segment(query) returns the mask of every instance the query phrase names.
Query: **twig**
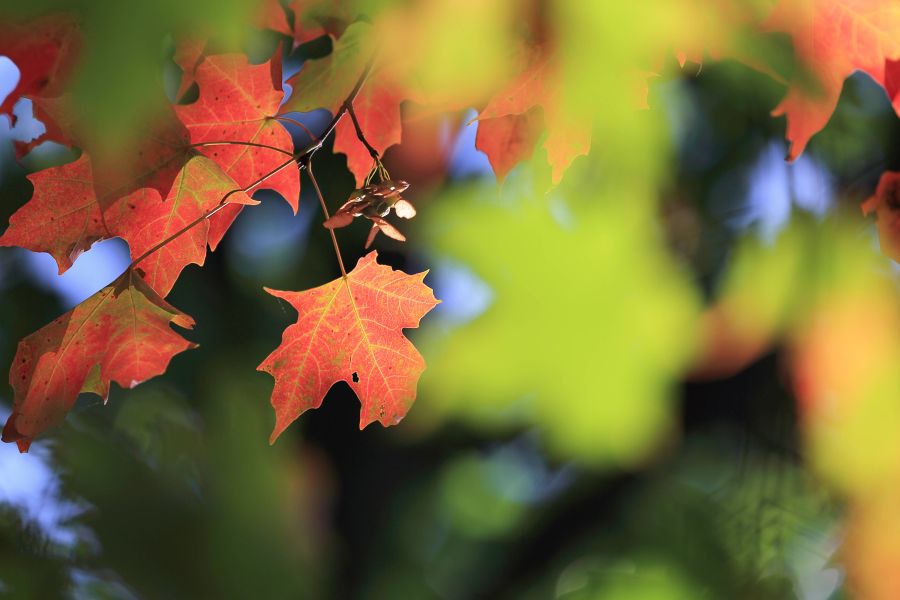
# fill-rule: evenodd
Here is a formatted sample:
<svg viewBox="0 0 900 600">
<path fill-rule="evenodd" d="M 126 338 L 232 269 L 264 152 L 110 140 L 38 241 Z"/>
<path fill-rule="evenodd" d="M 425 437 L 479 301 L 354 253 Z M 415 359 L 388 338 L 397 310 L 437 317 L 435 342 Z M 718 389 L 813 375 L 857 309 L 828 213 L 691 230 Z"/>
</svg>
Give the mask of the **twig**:
<svg viewBox="0 0 900 600">
<path fill-rule="evenodd" d="M 351 103 L 347 107 L 347 111 L 350 116 L 356 132 L 356 134 L 360 142 L 366 147 L 376 164 L 381 162 L 380 161 L 379 153 L 370 145 L 363 132 Z"/>
<path fill-rule="evenodd" d="M 308 162 L 306 169 L 309 177 L 313 185 L 318 198 L 326 220 L 330 219 L 330 215 L 328 209 L 313 172 L 312 164 Z M 328 228 L 339 266 L 343 278 L 346 279 L 347 275 L 335 233 L 333 228 Z"/>
</svg>

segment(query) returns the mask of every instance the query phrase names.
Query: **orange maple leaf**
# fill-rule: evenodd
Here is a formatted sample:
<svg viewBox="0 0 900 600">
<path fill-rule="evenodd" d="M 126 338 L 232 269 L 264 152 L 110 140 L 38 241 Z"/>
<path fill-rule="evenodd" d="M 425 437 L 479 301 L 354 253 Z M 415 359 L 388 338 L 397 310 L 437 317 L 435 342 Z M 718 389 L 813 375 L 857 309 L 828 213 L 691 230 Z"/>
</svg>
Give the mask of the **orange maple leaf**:
<svg viewBox="0 0 900 600">
<path fill-rule="evenodd" d="M 50 253 L 57 262 L 60 274 L 67 270 L 80 253 L 88 249 L 96 241 L 119 236 L 128 243 L 132 257 L 136 258 L 219 204 L 235 185 L 211 159 L 197 155 L 189 160 L 176 178 L 167 197 L 162 198 L 155 188 L 142 188 L 117 200 L 102 202 L 95 192 L 91 161 L 84 153 L 77 161 L 37 172 L 29 177 L 35 191 L 30 201 L 12 215 L 8 229 L 0 238 L 0 246 L 19 246 L 33 251 Z M 139 264 L 147 283 L 162 296 L 168 295 L 184 267 L 191 263 L 202 265 L 205 259 L 210 223 L 205 219 L 184 235 L 173 240 Z M 240 191 L 227 196 L 227 202 L 243 205 L 257 203 Z"/>
<path fill-rule="evenodd" d="M 785 115 L 787 119 L 786 136 L 791 145 L 787 158 L 793 160 L 801 154 L 811 137 L 825 126 L 837 105 L 844 80 L 856 70 L 867 72 L 879 85 L 885 86 L 885 61 L 900 58 L 900 4 L 895 0 L 781 0 L 767 20 L 766 29 L 788 33 L 792 36 L 797 56 L 805 67 L 816 77 L 818 90 L 798 82 L 792 82 L 787 95 L 773 111 L 774 116 Z"/>
<path fill-rule="evenodd" d="M 129 269 L 115 281 L 51 323 L 25 338 L 19 343 L 10 374 L 10 383 L 15 392 L 13 410 L 2 432 L 2 441 L 17 443 L 21 452 L 25 452 L 36 435 L 61 422 L 82 392 L 92 392 L 106 399 L 111 380 L 128 389 L 164 372 L 173 356 L 195 346 L 173 330 L 170 322 L 189 329 L 193 327 L 193 319 L 170 305 L 151 289 L 135 271 Z"/>
<path fill-rule="evenodd" d="M 479 120 L 475 144 L 476 148 L 486 154 L 499 182 L 503 181 L 507 175 L 519 162 L 530 157 L 543 130 L 542 118 L 538 108 L 532 108 L 526 112 L 517 114 L 510 114 L 500 117 Z"/>
<path fill-rule="evenodd" d="M 288 131 L 274 119 L 284 95 L 281 87 L 279 58 L 260 65 L 250 65 L 246 56 L 239 54 L 224 54 L 206 57 L 196 69 L 196 79 L 201 93 L 196 103 L 174 107 L 178 117 L 187 128 L 192 143 L 239 142 L 269 145 L 281 151 L 238 144 L 202 146 L 197 149 L 216 162 L 235 183 L 234 188 L 246 186 L 276 169 L 293 151 L 293 142 Z M 263 182 L 259 187 L 277 191 L 297 213 L 300 187 L 299 173 L 296 168 L 283 168 Z M 238 204 L 219 212 L 210 219 L 209 243 L 212 250 L 216 247 L 241 209 Z"/>
<path fill-rule="evenodd" d="M 396 424 L 405 416 L 415 399 L 417 382 L 426 364 L 413 345 L 402 333 L 402 329 L 418 327 L 420 321 L 438 302 L 423 281 L 426 272 L 410 275 L 376 263 L 377 252 L 373 251 L 360 259 L 356 267 L 346 276 L 314 289 L 301 292 L 266 290 L 271 294 L 290 303 L 298 312 L 298 321 L 285 330 L 281 345 L 265 359 L 258 369 L 269 373 L 276 379 L 271 401 L 276 413 L 276 423 L 270 439 L 272 443 L 303 411 L 319 407 L 326 393 L 336 382 L 345 381 L 355 391 L 361 402 L 360 429 L 377 420 L 385 426 Z"/>
<path fill-rule="evenodd" d="M 589 124 L 572 122 L 572 118 L 561 108 L 557 82 L 557 67 L 543 49 L 531 49 L 524 70 L 503 89 L 492 98 L 478 116 L 479 121 L 493 120 L 514 115 L 524 115 L 537 106 L 543 110 L 543 121 L 546 126 L 547 136 L 543 144 L 551 167 L 553 184 L 558 184 L 574 159 L 589 152 L 591 144 L 591 128 Z M 526 131 L 517 135 L 515 144 L 502 143 L 508 141 L 510 127 L 517 124 L 509 120 L 504 123 L 497 121 L 489 126 L 489 134 L 480 136 L 478 148 L 486 153 L 500 180 L 505 174 L 506 165 L 512 165 L 531 156 L 538 133 L 533 130 L 535 126 L 530 117 L 517 125 L 527 124 Z M 498 135 L 505 139 L 491 140 L 490 135 Z M 494 127 L 498 123 L 503 126 Z"/>
<path fill-rule="evenodd" d="M 353 102 L 354 113 L 367 140 L 380 156 L 390 147 L 401 142 L 401 114 L 400 105 L 406 95 L 400 86 L 395 85 L 381 73 L 374 73 Z M 344 117 L 335 128 L 334 152 L 346 154 L 348 168 L 355 177 L 357 187 L 363 187 L 367 177 L 374 167 L 374 160 L 369 151 L 359 139 L 352 121 L 349 117 Z"/>
</svg>

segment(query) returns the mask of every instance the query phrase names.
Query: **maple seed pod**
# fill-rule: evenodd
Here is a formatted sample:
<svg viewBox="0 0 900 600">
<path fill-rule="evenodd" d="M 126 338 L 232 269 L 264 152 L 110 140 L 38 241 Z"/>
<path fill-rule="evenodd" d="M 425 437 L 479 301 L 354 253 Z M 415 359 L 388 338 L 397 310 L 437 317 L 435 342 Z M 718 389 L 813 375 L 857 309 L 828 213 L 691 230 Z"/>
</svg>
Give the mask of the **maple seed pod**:
<svg viewBox="0 0 900 600">
<path fill-rule="evenodd" d="M 383 217 L 389 214 L 391 209 L 391 205 L 386 201 L 382 201 L 375 207 L 375 211 L 378 216 Z"/>
<path fill-rule="evenodd" d="M 369 248 L 380 230 L 390 238 L 400 241 L 406 241 L 405 236 L 384 218 L 390 214 L 392 208 L 399 218 L 409 219 L 417 215 L 414 206 L 400 195 L 410 186 L 406 181 L 388 179 L 376 184 L 371 184 L 355 190 L 350 195 L 347 201 L 329 218 L 323 223 L 326 228 L 333 229 L 347 226 L 357 217 L 361 216 L 370 220 L 373 224 L 364 247 Z"/>
<path fill-rule="evenodd" d="M 327 228 L 332 229 L 344 227 L 353 222 L 354 214 L 337 212 L 333 215 L 322 224 Z"/>
<path fill-rule="evenodd" d="M 406 219 L 411 219 L 416 215 L 416 211 L 413 205 L 403 197 L 397 199 L 393 207 L 398 217 Z"/>
</svg>

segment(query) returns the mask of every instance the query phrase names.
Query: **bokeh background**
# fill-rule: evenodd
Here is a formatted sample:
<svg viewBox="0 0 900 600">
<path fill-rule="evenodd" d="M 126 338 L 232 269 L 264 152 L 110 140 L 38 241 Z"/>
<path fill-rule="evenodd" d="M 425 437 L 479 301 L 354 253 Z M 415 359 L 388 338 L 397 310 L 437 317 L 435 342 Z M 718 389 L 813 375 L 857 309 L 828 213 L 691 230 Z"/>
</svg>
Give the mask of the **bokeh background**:
<svg viewBox="0 0 900 600">
<path fill-rule="evenodd" d="M 410 273 L 430 269 L 426 280 L 442 303 L 410 335 L 429 363 L 411 413 L 398 427 L 357 429 L 359 402 L 343 383 L 269 447 L 271 377 L 255 370 L 296 315 L 261 288 L 306 290 L 340 275 L 313 191 L 305 177 L 298 216 L 273 193 L 259 192 L 260 206 L 244 211 L 204 268 L 188 267 L 167 300 L 198 320 L 188 337 L 201 347 L 176 357 L 166 374 L 131 390 L 114 389 L 106 405 L 84 394 L 64 425 L 38 440 L 24 456 L 11 444 L 0 445 L 0 594 L 18 598 L 841 598 L 848 594 L 848 569 L 872 536 L 893 544 L 890 531 L 870 534 L 848 551 L 848 518 L 893 471 L 897 425 L 896 265 L 879 255 L 875 226 L 858 209 L 885 170 L 900 167 L 898 119 L 883 90 L 862 73 L 849 78 L 831 122 L 796 162 L 785 163 L 784 121 L 769 115 L 786 90 L 771 74 L 796 71 L 790 40 L 777 35 L 748 35 L 738 25 L 683 17 L 680 3 L 559 3 L 543 17 L 559 31 L 572 114 L 594 132 L 591 155 L 578 159 L 555 187 L 542 148 L 498 185 L 486 157 L 475 149 L 476 110 L 434 114 L 404 105 L 404 141 L 384 157 L 391 174 L 412 183 L 408 196 L 420 210 L 404 245 L 380 237 L 380 260 Z M 166 0 L 122 12 L 114 2 L 75 3 L 95 26 L 83 82 L 95 82 L 93 118 L 113 136 L 140 113 L 140 86 L 159 78 L 173 96 L 180 76 L 164 34 L 148 59 L 134 40 L 203 25 L 260 63 L 282 39 L 247 24 L 252 2 L 182 4 Z M 18 341 L 113 280 L 130 261 L 123 241 L 99 242 L 60 277 L 50 256 L 0 247 L 0 365 L 10 365 Z M 361 3 L 372 15 L 404 15 L 411 40 L 442 59 L 431 84 L 439 88 L 502 67 L 503 33 L 520 8 L 515 2 Z M 13 144 L 41 131 L 24 99 L 13 117 L 0 118 L 0 228 L 31 195 L 27 173 L 74 159 L 78 152 L 47 142 L 17 161 Z M 739 40 L 766 68 L 727 58 L 679 65 L 674 52 L 661 52 L 649 82 L 648 109 L 636 111 L 630 73 L 650 46 L 664 50 L 710 33 Z M 730 369 L 709 352 L 708 323 L 724 314 L 738 323 L 736 343 L 759 344 L 750 361 Z M 330 206 L 339 206 L 354 187 L 343 155 L 332 154 L 330 140 L 316 158 L 316 172 Z M 285 50 L 285 78 L 331 49 L 325 38 Z M 347 265 L 362 257 L 367 226 L 359 223 L 339 233 Z M 0 96 L 18 77 L 14 63 L 0 56 Z M 837 397 L 837 427 L 816 411 L 823 396 Z M 294 116 L 318 132 L 331 116 L 321 111 Z M 10 414 L 11 390 L 0 389 L 0 418 Z"/>
</svg>

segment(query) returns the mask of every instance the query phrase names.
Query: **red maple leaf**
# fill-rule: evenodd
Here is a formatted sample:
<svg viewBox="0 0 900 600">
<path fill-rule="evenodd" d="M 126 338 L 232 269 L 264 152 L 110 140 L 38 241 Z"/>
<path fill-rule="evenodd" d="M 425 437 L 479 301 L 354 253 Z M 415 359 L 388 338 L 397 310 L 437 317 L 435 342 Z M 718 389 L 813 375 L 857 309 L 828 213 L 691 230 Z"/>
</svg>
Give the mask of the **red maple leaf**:
<svg viewBox="0 0 900 600">
<path fill-rule="evenodd" d="M 803 64 L 816 78 L 816 88 L 796 82 L 791 84 L 787 95 L 775 109 L 773 115 L 785 115 L 787 119 L 786 137 L 790 143 L 788 158 L 793 159 L 800 155 L 811 137 L 825 126 L 837 105 L 844 80 L 856 70 L 866 71 L 878 84 L 885 85 L 885 60 L 900 58 L 900 4 L 894 0 L 781 0 L 767 20 L 766 27 L 772 30 L 789 33 L 793 39 L 796 53 Z"/>
<path fill-rule="evenodd" d="M 86 154 L 75 162 L 43 170 L 28 176 L 35 190 L 32 198 L 9 218 L 9 226 L 0 239 L 0 245 L 21 247 L 37 252 L 47 252 L 56 260 L 60 275 L 70 268 L 76 258 L 96 241 L 110 236 L 102 220 L 102 215 L 93 185 L 93 179 L 89 160 Z"/>
<path fill-rule="evenodd" d="M 196 71 L 210 50 L 209 39 L 205 36 L 196 34 L 189 36 L 176 38 L 172 61 L 182 69 L 182 78 L 175 97 L 181 100 L 190 87 L 195 83 Z M 254 17 L 254 23 L 258 28 L 272 30 L 285 35 L 293 35 L 293 30 L 290 24 L 284 7 L 279 0 L 262 0 L 257 7 Z M 276 53 L 280 56 L 280 44 Z"/>
<path fill-rule="evenodd" d="M 129 269 L 115 281 L 51 323 L 25 338 L 19 344 L 10 373 L 10 383 L 15 392 L 13 410 L 2 432 L 2 441 L 17 443 L 20 451 L 25 452 L 36 435 L 61 422 L 82 392 L 92 392 L 106 399 L 111 380 L 128 389 L 165 371 L 173 355 L 195 346 L 171 329 L 170 322 L 188 329 L 193 327 L 193 319 L 169 305 L 147 285 L 137 273 Z"/>
<path fill-rule="evenodd" d="M 426 273 L 410 275 L 376 263 L 377 251 L 362 257 L 354 269 L 346 276 L 314 289 L 302 292 L 289 292 L 266 289 L 269 293 L 290 303 L 298 312 L 298 321 L 285 330 L 281 345 L 264 360 L 258 369 L 270 373 L 275 379 L 272 401 L 277 420 L 270 441 L 274 441 L 287 426 L 306 410 L 318 407 L 333 384 L 343 380 L 353 388 L 361 402 L 360 429 L 377 420 L 385 426 L 396 424 L 404 417 L 415 399 L 417 381 L 426 364 L 412 343 L 402 333 L 403 329 L 417 327 L 422 317 L 438 303 L 432 292 L 422 281 Z"/>
<path fill-rule="evenodd" d="M 401 117 L 400 104 L 406 97 L 400 87 L 383 78 L 377 72 L 372 74 L 369 83 L 363 87 L 352 104 L 363 134 L 371 146 L 382 156 L 387 148 L 401 142 Z M 346 115 L 338 124 L 335 130 L 334 151 L 346 154 L 348 169 L 354 174 L 358 189 L 363 186 L 368 175 L 374 167 L 374 160 L 369 151 L 360 140 L 351 119 Z"/>
<path fill-rule="evenodd" d="M 288 5 L 294 15 L 293 32 L 294 44 L 299 45 L 328 34 L 335 38 L 339 38 L 348 24 L 352 22 L 355 16 L 346 5 L 338 0 L 292 0 Z"/>
<path fill-rule="evenodd" d="M 90 155 L 93 168 L 93 180 L 98 200 L 103 207 L 108 206 L 120 198 L 142 188 L 153 188 L 163 197 L 167 196 L 176 178 L 187 161 L 196 154 L 190 147 L 189 132 L 179 120 L 167 101 L 160 99 L 161 113 L 148 117 L 141 130 L 135 133 L 136 142 L 125 148 L 109 148 L 105 144 L 96 142 L 91 131 L 87 131 L 71 104 L 71 96 L 65 95 L 57 98 L 39 98 L 34 101 L 35 116 L 47 124 L 47 133 L 41 140 L 52 140 L 70 146 L 77 146 Z"/>
<path fill-rule="evenodd" d="M 288 21 L 286 12 L 280 0 L 262 0 L 258 5 L 255 17 L 255 24 L 261 29 L 269 29 L 285 35 L 292 35 L 293 31 Z"/>
<path fill-rule="evenodd" d="M 260 65 L 250 65 L 243 54 L 228 54 L 207 57 L 197 68 L 196 77 L 201 92 L 196 103 L 175 107 L 178 116 L 190 132 L 191 143 L 198 144 L 217 142 L 247 142 L 276 147 L 279 151 L 268 148 L 234 144 L 201 146 L 197 149 L 216 162 L 236 183 L 235 187 L 244 187 L 270 172 L 283 163 L 293 151 L 293 144 L 290 134 L 274 117 L 284 96 L 280 79 L 280 61 L 276 59 Z M 297 212 L 300 188 L 299 173 L 296 168 L 287 167 L 268 178 L 258 187 L 276 190 Z M 214 250 L 240 210 L 240 205 L 234 205 L 211 217 L 209 241 Z"/>
<path fill-rule="evenodd" d="M 172 61 L 182 69 L 182 78 L 176 95 L 176 99 L 182 99 L 187 91 L 195 82 L 196 71 L 205 56 L 207 44 L 207 40 L 202 38 L 190 37 L 176 40 Z"/>
<path fill-rule="evenodd" d="M 233 204 L 239 210 L 242 205 L 259 204 L 243 192 L 228 193 L 233 190 L 231 181 L 214 162 L 205 157 L 198 156 L 189 161 L 174 184 L 167 198 L 161 200 L 155 190 L 143 190 L 120 200 L 108 212 L 106 221 L 112 233 L 126 240 L 135 259 L 209 212 L 225 199 L 228 205 L 222 211 L 229 210 Z M 145 272 L 145 280 L 164 297 L 169 293 L 184 267 L 190 264 L 204 265 L 207 245 L 214 249 L 212 234 L 214 216 L 202 220 L 183 234 L 167 243 L 138 264 L 138 268 Z"/>
<path fill-rule="evenodd" d="M 372 55 L 371 25 L 356 22 L 335 42 L 333 52 L 323 59 L 312 61 L 290 80 L 294 93 L 281 112 L 305 112 L 322 108 L 336 114 L 364 70 Z M 375 151 L 381 156 L 387 148 L 401 142 L 401 116 L 400 105 L 409 95 L 385 70 L 375 67 L 352 103 L 353 108 L 363 134 Z M 355 176 L 357 187 L 362 187 L 374 164 L 374 159 L 369 150 L 360 140 L 351 119 L 346 115 L 338 124 L 335 131 L 334 151 L 347 155 L 348 168 Z"/>
<path fill-rule="evenodd" d="M 894 108 L 898 115 L 900 115 L 900 59 L 896 60 L 886 60 L 885 65 L 885 88 Z"/>
<path fill-rule="evenodd" d="M 216 206 L 233 187 L 233 182 L 208 158 L 196 155 L 184 166 L 165 200 L 152 188 L 145 188 L 110 202 L 100 203 L 94 188 L 91 162 L 86 154 L 75 162 L 41 171 L 28 177 L 36 189 L 32 199 L 10 218 L 10 226 L 0 239 L 0 245 L 21 247 L 40 252 L 48 252 L 57 260 L 60 274 L 68 269 L 80 253 L 86 250 L 96 241 L 116 236 L 123 238 L 128 244 L 134 259 Z M 204 221 L 170 242 L 139 264 L 148 284 L 162 296 L 167 295 L 184 267 L 192 263 L 202 265 L 205 259 L 209 225 L 208 221 Z M 229 203 L 256 204 L 242 192 L 229 195 L 227 199 Z"/>
<path fill-rule="evenodd" d="M 325 58 L 309 62 L 299 73 L 289 80 L 295 92 L 282 108 L 282 112 L 306 112 L 323 108 L 335 114 L 360 77 L 372 55 L 371 25 L 355 22 L 335 41 L 333 51 Z M 400 105 L 409 95 L 385 70 L 376 67 L 369 76 L 367 82 L 358 93 L 352 104 L 363 134 L 375 151 L 381 156 L 387 148 L 401 142 L 401 116 Z M 334 151 L 347 155 L 348 168 L 355 176 L 357 187 L 362 187 L 374 164 L 374 159 L 369 150 L 359 139 L 353 123 L 346 115 L 338 124 L 335 131 Z"/>
<path fill-rule="evenodd" d="M 51 15 L 25 23 L 3 22 L 0 26 L 0 56 L 6 56 L 12 60 L 19 69 L 20 75 L 18 82 L 0 106 L 0 113 L 10 113 L 14 104 L 23 96 L 57 95 L 62 92 L 62 88 L 76 61 L 81 44 L 80 31 L 72 18 L 65 15 Z"/>
</svg>

